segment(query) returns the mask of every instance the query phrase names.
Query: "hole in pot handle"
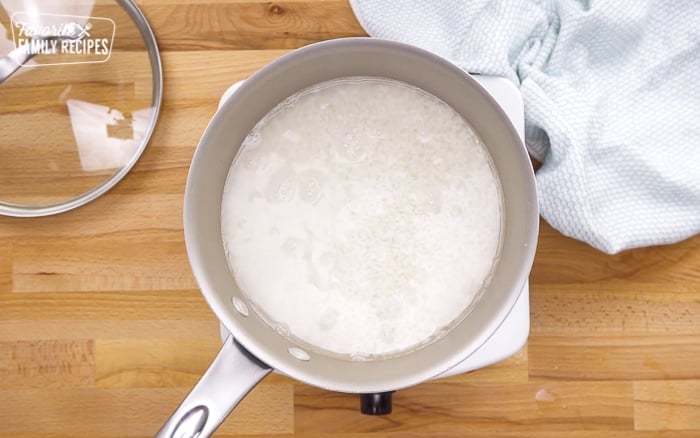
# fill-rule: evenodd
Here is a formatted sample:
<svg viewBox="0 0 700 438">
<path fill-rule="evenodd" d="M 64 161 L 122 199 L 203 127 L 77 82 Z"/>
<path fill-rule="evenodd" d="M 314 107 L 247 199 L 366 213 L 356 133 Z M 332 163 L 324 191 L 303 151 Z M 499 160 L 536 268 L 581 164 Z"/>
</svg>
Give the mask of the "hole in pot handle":
<svg viewBox="0 0 700 438">
<path fill-rule="evenodd" d="M 154 438 L 204 438 L 209 437 L 232 410 L 242 399 L 271 369 L 252 355 L 229 336 L 204 374 L 176 410 L 157 433 Z"/>
</svg>

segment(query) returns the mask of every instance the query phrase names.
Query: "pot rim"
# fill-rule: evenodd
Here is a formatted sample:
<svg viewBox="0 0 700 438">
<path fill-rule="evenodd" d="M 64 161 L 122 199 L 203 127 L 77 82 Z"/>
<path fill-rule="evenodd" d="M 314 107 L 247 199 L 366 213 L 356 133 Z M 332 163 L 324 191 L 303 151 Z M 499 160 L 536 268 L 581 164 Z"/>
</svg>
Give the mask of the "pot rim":
<svg viewBox="0 0 700 438">
<path fill-rule="evenodd" d="M 291 52 L 271 62 L 251 75 L 212 118 L 198 145 L 191 163 L 186 185 L 183 213 L 185 241 L 191 268 L 203 295 L 215 314 L 237 341 L 263 362 L 295 379 L 314 386 L 336 391 L 357 393 L 386 392 L 414 385 L 439 375 L 462 361 L 486 342 L 507 317 L 526 281 L 534 258 L 539 224 L 534 177 L 529 159 L 521 140 L 502 109 L 474 79 L 449 61 L 416 47 L 397 42 L 372 38 L 361 37 L 331 40 L 313 44 Z M 511 270 L 513 274 L 508 282 L 511 290 L 499 293 L 503 296 L 486 323 L 479 326 L 466 342 L 457 342 L 453 334 L 469 316 L 442 338 L 419 349 L 401 356 L 355 362 L 314 353 L 301 346 L 312 358 L 308 361 L 301 360 L 261 340 L 261 332 L 251 327 L 261 322 L 251 322 L 252 318 L 242 318 L 223 291 L 217 289 L 217 275 L 225 275 L 213 268 L 206 255 L 208 250 L 199 233 L 202 228 L 200 210 L 203 189 L 202 174 L 206 172 L 207 154 L 225 130 L 227 125 L 243 107 L 245 101 L 264 87 L 285 87 L 273 81 L 282 71 L 295 68 L 310 68 L 301 65 L 321 58 L 359 51 L 378 53 L 395 53 L 432 64 L 436 72 L 452 76 L 459 75 L 464 85 L 498 121 L 498 127 L 508 139 L 517 168 L 522 168 L 520 187 L 527 206 L 522 235 L 514 245 L 522 245 L 518 251 L 519 263 Z M 438 357 L 432 360 L 422 357 L 420 366 L 405 374 L 401 367 L 410 365 L 411 358 L 429 355 L 433 346 L 442 343 Z M 346 375 L 356 367 L 359 373 L 351 378 Z M 308 365 L 315 361 L 321 361 L 321 366 Z M 268 325 L 268 332 L 274 332 Z"/>
</svg>

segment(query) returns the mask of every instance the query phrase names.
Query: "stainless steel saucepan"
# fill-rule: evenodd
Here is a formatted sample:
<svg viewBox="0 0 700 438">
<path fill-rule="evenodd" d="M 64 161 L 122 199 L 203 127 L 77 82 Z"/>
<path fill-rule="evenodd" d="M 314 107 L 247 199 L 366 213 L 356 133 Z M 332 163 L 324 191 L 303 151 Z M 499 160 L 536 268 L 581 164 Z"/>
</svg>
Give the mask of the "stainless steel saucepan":
<svg viewBox="0 0 700 438">
<path fill-rule="evenodd" d="M 475 351 L 497 330 L 514 304 L 527 279 L 534 258 L 538 229 L 538 211 L 533 171 L 525 148 L 504 112 L 476 81 L 456 66 L 428 52 L 400 43 L 369 38 L 348 38 L 317 43 L 294 51 L 269 64 L 251 76 L 218 111 L 204 133 L 193 157 L 186 185 L 184 205 L 184 228 L 187 251 L 192 269 L 206 301 L 233 337 L 228 339 L 204 375 L 158 433 L 156 437 L 206 437 L 212 433 L 241 399 L 272 369 L 310 385 L 333 391 L 377 395 L 418 384 L 439 375 L 462 361 Z M 221 202 L 228 171 L 243 139 L 264 115 L 288 96 L 317 83 L 348 76 L 376 76 L 403 81 L 433 94 L 451 106 L 471 124 L 488 149 L 501 182 L 504 206 L 501 250 L 491 282 L 466 316 L 442 338 L 410 353 L 377 360 L 355 361 L 318 353 L 296 344 L 273 329 L 258 316 L 237 285 L 228 267 L 221 234 Z"/>
</svg>

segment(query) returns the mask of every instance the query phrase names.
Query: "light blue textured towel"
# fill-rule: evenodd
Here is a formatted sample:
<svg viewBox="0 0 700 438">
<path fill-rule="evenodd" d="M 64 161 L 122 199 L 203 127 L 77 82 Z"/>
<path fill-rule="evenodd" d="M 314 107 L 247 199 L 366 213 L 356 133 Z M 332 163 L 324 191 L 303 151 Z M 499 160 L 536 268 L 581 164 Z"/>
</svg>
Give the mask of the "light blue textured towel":
<svg viewBox="0 0 700 438">
<path fill-rule="evenodd" d="M 700 232 L 700 0 L 685 0 L 349 0 L 358 19 L 369 35 L 410 43 L 444 56 L 469 72 L 507 77 L 518 85 L 525 101 L 526 143 L 531 155 L 544 163 L 536 174 L 542 216 L 555 228 L 610 254 L 636 247 L 676 242 Z"/>
</svg>

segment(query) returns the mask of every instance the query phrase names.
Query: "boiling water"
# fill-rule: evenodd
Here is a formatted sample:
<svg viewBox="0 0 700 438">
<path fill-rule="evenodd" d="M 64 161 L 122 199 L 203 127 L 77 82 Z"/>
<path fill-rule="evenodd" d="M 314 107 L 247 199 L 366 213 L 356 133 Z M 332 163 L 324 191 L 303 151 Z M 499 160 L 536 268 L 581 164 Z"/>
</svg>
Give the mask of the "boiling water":
<svg viewBox="0 0 700 438">
<path fill-rule="evenodd" d="M 222 203 L 222 231 L 229 264 L 239 286 L 259 314 L 291 336 L 320 349 L 360 357 L 391 354 L 411 349 L 435 339 L 468 308 L 488 280 L 499 246 L 501 223 L 501 190 L 486 150 L 468 124 L 448 105 L 429 94 L 399 82 L 373 78 L 348 78 L 327 82 L 292 96 L 269 113 L 246 138 L 229 172 Z"/>
</svg>

